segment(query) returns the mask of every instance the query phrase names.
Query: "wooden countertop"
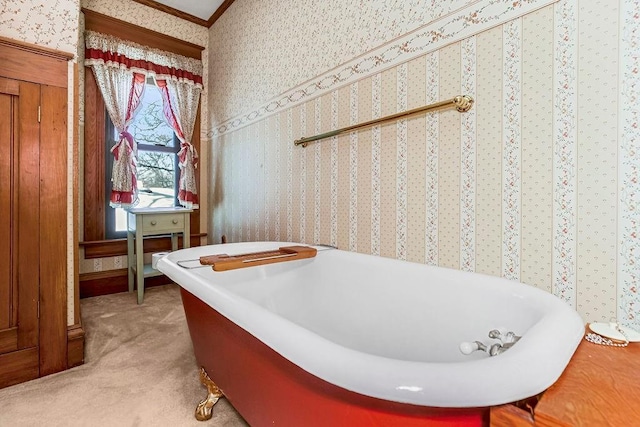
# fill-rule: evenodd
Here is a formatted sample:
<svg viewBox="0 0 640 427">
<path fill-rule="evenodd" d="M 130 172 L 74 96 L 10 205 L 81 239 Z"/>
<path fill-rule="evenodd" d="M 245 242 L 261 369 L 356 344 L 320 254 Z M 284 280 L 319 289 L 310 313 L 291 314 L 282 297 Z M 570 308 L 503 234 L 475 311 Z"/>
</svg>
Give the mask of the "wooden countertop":
<svg viewBox="0 0 640 427">
<path fill-rule="evenodd" d="M 578 347 L 572 359 L 563 373 L 556 383 L 546 390 L 535 407 L 533 416 L 528 412 L 511 405 L 504 405 L 491 409 L 491 426 L 640 426 L 640 343 L 631 343 L 626 347 L 621 348 L 594 344 L 583 340 Z"/>
</svg>

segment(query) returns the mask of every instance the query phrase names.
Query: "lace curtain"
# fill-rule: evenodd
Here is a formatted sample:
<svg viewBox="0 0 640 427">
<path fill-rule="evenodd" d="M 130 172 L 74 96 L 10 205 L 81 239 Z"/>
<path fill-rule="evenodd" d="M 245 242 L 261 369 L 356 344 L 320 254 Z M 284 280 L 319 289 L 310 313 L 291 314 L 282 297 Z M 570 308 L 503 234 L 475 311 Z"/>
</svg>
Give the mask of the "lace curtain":
<svg viewBox="0 0 640 427">
<path fill-rule="evenodd" d="M 115 127 L 119 133 L 120 138 L 111 149 L 114 159 L 112 173 L 112 189 L 109 204 L 113 207 L 128 207 L 134 205 L 137 199 L 136 161 L 135 157 L 136 145 L 133 137 L 128 131 L 129 126 L 135 116 L 145 89 L 145 77 L 141 74 L 104 64 L 95 64 L 93 69 L 96 80 L 104 99 L 106 109 Z"/>
<path fill-rule="evenodd" d="M 178 154 L 180 171 L 178 199 L 181 205 L 190 208 L 199 208 L 198 201 L 195 170 L 197 166 L 198 156 L 196 150 L 190 142 L 193 134 L 201 88 L 178 79 L 156 80 L 156 84 L 161 93 L 163 101 L 163 110 L 165 118 L 176 134 L 182 144 Z"/>
<path fill-rule="evenodd" d="M 131 207 L 137 203 L 136 173 L 136 144 L 134 138 L 127 130 L 136 113 L 144 91 L 146 76 L 153 76 L 162 95 L 164 116 L 168 123 L 174 130 L 181 143 L 181 148 L 178 154 L 180 167 L 179 200 L 181 205 L 191 208 L 199 208 L 195 176 L 198 155 L 191 142 L 202 85 L 202 63 L 198 60 L 147 47 L 108 35 L 87 31 L 85 35 L 85 65 L 91 66 L 104 99 L 108 114 L 120 134 L 120 139 L 111 150 L 114 156 L 114 164 L 112 172 L 112 188 L 110 204 L 115 207 Z"/>
</svg>

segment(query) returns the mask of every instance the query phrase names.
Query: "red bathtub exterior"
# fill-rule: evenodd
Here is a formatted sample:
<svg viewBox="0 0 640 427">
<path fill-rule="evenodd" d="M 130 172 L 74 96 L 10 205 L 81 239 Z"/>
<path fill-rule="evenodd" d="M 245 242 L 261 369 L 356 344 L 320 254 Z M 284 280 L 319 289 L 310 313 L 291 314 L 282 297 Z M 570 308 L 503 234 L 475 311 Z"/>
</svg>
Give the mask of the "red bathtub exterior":
<svg viewBox="0 0 640 427">
<path fill-rule="evenodd" d="M 229 401 L 251 426 L 331 427 L 424 426 L 485 426 L 489 424 L 489 408 L 471 408 L 457 409 L 426 407 L 387 401 L 358 394 L 331 384 L 303 370 L 286 359 L 187 291 L 181 289 L 182 299 L 197 361 L 199 365 L 204 367 L 212 380 L 220 387 Z"/>
</svg>

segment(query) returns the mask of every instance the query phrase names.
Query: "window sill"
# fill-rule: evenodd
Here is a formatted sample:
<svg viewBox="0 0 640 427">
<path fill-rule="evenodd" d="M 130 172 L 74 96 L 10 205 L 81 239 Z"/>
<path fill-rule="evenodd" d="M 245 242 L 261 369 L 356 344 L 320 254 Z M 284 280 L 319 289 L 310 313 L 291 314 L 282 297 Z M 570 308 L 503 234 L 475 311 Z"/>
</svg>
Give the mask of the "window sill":
<svg viewBox="0 0 640 427">
<path fill-rule="evenodd" d="M 84 259 L 91 259 L 127 255 L 127 238 L 108 240 L 80 242 L 80 246 L 84 248 L 85 254 Z M 144 242 L 144 253 L 166 251 L 171 249 L 171 244 L 170 237 L 166 236 L 154 237 L 145 237 Z M 191 246 L 200 246 L 200 241 L 202 237 L 206 237 L 207 233 L 199 233 L 197 234 L 191 234 L 190 241 Z M 179 236 L 178 246 L 182 248 L 182 236 Z"/>
</svg>

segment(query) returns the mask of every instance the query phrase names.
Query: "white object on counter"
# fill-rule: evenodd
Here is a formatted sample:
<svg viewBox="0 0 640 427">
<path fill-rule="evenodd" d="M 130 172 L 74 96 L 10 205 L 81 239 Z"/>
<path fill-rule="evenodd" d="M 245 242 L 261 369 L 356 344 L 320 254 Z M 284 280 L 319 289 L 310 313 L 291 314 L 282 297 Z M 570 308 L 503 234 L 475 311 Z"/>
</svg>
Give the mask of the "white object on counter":
<svg viewBox="0 0 640 427">
<path fill-rule="evenodd" d="M 630 328 L 614 323 L 595 322 L 588 325 L 589 329 L 593 332 L 607 338 L 619 341 L 625 341 L 625 337 L 630 342 L 640 342 L 640 332 L 634 330 Z M 624 334 L 624 336 L 616 329 L 619 328 Z"/>
<path fill-rule="evenodd" d="M 157 269 L 157 263 L 160 259 L 170 253 L 168 252 L 159 252 L 157 253 L 153 253 L 152 256 L 152 267 L 153 269 Z"/>
</svg>

